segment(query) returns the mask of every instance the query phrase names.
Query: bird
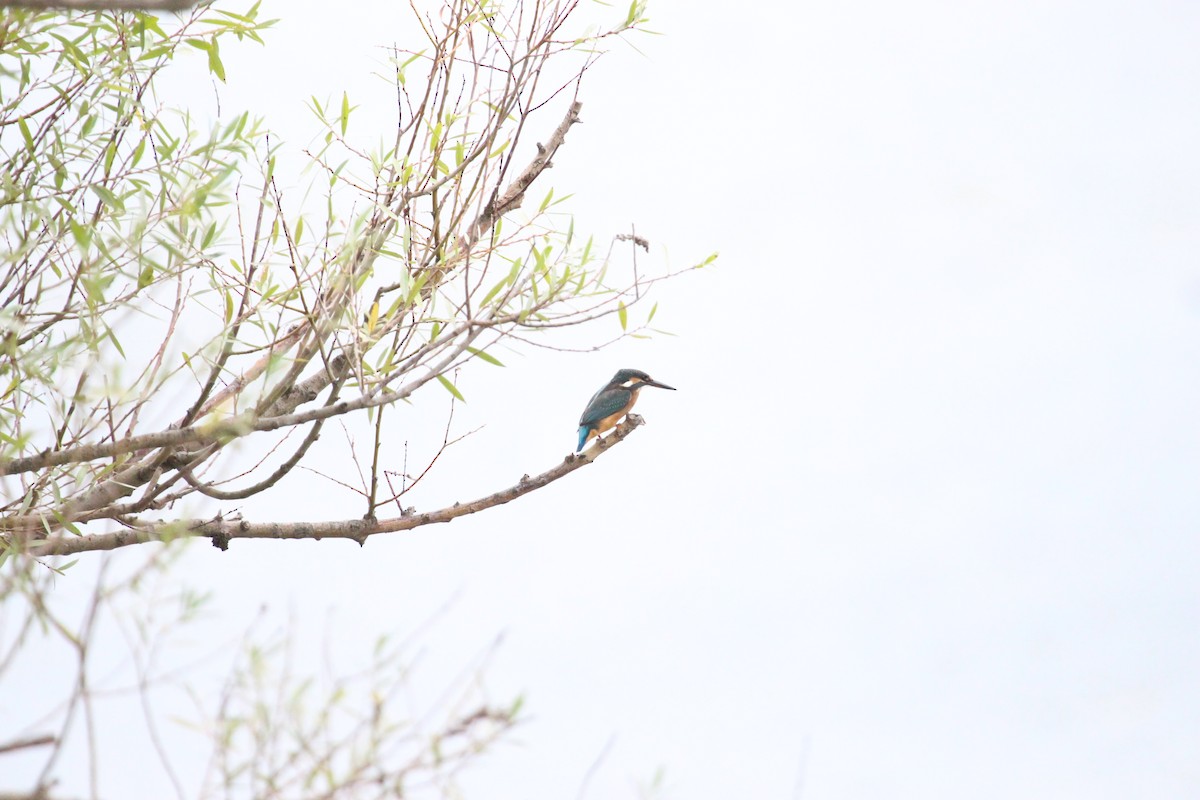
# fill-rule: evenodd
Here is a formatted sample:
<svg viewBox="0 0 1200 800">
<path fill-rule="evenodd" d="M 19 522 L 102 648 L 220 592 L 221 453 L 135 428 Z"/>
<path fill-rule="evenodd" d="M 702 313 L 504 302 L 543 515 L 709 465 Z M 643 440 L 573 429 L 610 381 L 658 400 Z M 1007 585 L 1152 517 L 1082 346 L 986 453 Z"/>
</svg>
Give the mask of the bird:
<svg viewBox="0 0 1200 800">
<path fill-rule="evenodd" d="M 581 416 L 579 424 L 577 452 L 581 451 L 589 439 L 597 437 L 615 427 L 620 419 L 631 411 L 638 398 L 639 391 L 646 385 L 675 391 L 674 387 L 655 381 L 647 373 L 634 369 L 620 369 L 612 379 L 591 398 Z"/>
</svg>

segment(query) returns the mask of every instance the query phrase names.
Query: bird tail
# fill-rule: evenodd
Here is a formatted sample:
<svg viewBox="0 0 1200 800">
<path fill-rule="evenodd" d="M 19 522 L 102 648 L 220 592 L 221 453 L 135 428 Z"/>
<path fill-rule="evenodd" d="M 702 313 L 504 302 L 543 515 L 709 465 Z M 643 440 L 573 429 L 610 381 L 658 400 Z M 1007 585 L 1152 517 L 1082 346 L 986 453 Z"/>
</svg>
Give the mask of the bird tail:
<svg viewBox="0 0 1200 800">
<path fill-rule="evenodd" d="M 589 432 L 588 426 L 580 426 L 578 433 L 579 437 L 576 452 L 578 452 L 582 450 L 587 440 Z"/>
</svg>

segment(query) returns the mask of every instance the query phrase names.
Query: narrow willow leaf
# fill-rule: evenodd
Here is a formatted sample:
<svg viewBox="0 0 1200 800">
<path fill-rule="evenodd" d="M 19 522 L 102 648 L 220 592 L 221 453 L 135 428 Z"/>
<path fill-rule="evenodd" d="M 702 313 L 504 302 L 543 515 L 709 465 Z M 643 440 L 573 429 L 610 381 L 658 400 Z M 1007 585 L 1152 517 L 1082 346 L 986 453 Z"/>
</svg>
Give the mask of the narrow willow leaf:
<svg viewBox="0 0 1200 800">
<path fill-rule="evenodd" d="M 627 310 L 624 303 L 620 301 L 617 311 L 620 324 L 623 331 L 627 329 Z"/>
<path fill-rule="evenodd" d="M 18 125 L 25 142 L 27 151 L 31 154 L 36 154 L 36 149 L 33 137 L 30 129 L 24 117 L 18 118 Z"/>
<path fill-rule="evenodd" d="M 405 303 L 405 298 L 402 296 L 396 298 L 390 306 L 385 314 L 386 318 L 390 319 L 394 317 Z"/>
<path fill-rule="evenodd" d="M 465 402 L 465 399 L 458 389 L 456 388 L 454 384 L 442 375 L 438 375 L 437 379 L 454 397 L 460 401 Z"/>
<path fill-rule="evenodd" d="M 430 274 L 428 271 L 423 271 L 418 275 L 411 279 L 411 284 L 406 297 L 406 304 L 410 305 L 414 303 L 419 299 L 421 291 L 429 280 Z"/>
<path fill-rule="evenodd" d="M 115 333 L 112 328 L 106 325 L 105 327 L 106 331 L 106 336 L 120 355 L 122 359 L 126 359 L 126 354 Z"/>
<path fill-rule="evenodd" d="M 80 250 L 86 251 L 91 243 L 92 235 L 92 228 L 82 224 L 71 218 L 69 225 L 74 239 Z"/>
<path fill-rule="evenodd" d="M 226 82 L 226 75 L 224 67 L 219 54 L 219 47 L 216 34 L 214 34 L 211 40 L 211 46 L 207 49 L 208 57 L 208 64 L 210 71 L 218 77 L 222 82 Z"/>
<path fill-rule="evenodd" d="M 113 210 L 116 214 L 123 214 L 125 210 L 124 204 L 119 197 L 110 190 L 99 184 L 94 184 L 89 187 L 99 198 L 104 204 Z"/>
<path fill-rule="evenodd" d="M 503 288 L 508 285 L 509 281 L 508 277 L 503 278 L 492 287 L 479 304 L 482 307 L 486 307 L 500 291 Z"/>
<path fill-rule="evenodd" d="M 497 366 L 504 367 L 504 364 L 493 356 L 481 350 L 467 346 L 468 351 L 477 357 L 486 362 Z"/>
<path fill-rule="evenodd" d="M 624 25 L 625 28 L 632 26 L 637 21 L 639 12 L 639 6 L 640 0 L 632 0 Z"/>
</svg>

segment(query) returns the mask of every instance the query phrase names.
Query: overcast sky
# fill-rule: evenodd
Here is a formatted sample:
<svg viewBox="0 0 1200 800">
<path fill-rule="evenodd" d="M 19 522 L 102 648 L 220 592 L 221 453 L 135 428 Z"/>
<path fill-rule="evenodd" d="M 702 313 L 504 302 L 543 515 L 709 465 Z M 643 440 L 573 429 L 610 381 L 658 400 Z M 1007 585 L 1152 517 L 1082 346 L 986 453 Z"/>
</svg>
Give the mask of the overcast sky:
<svg viewBox="0 0 1200 800">
<path fill-rule="evenodd" d="M 187 582 L 216 590 L 221 631 L 237 631 L 267 605 L 272 626 L 294 614 L 316 639 L 330 629 L 348 662 L 384 631 L 416 629 L 454 598 L 424 636 L 420 684 L 431 692 L 505 634 L 486 673 L 496 700 L 524 692 L 531 721 L 462 780 L 469 797 L 573 798 L 610 741 L 585 797 L 632 797 L 663 768 L 662 798 L 1179 798 L 1200 796 L 1200 143 L 1200 7 L 1188 2 L 791 3 L 786 10 L 710 1 L 651 4 L 653 36 L 617 48 L 586 76 L 583 113 L 549 175 L 558 194 L 572 192 L 576 226 L 603 239 L 636 223 L 659 263 L 680 267 L 720 250 L 717 265 L 663 286 L 656 323 L 676 334 L 579 356 L 526 350 L 462 375 L 461 427 L 487 426 L 449 454 L 418 504 L 431 508 L 484 494 L 551 466 L 571 449 L 582 404 L 619 367 L 641 368 L 679 391 L 644 390 L 638 407 L 649 423 L 592 466 L 510 505 L 447 525 L 352 543 L 234 543 L 227 554 L 199 545 L 188 557 Z M 263 14 L 284 18 L 264 48 L 224 51 L 231 84 L 221 89 L 224 112 L 248 105 L 301 146 L 312 131 L 303 108 L 308 96 L 385 96 L 382 49 L 405 33 L 406 3 L 264 2 Z M 273 513 L 293 519 L 343 519 L 362 510 L 319 481 L 292 492 Z M 396 409 L 418 428 L 443 425 L 444 396 Z M 113 781 L 135 798 L 142 775 Z"/>
</svg>

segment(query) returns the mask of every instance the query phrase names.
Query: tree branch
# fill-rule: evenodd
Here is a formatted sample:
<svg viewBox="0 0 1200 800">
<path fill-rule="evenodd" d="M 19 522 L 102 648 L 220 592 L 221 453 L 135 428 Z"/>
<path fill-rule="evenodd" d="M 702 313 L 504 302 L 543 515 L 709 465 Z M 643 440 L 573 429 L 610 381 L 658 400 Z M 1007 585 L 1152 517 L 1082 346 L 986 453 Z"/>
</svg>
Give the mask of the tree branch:
<svg viewBox="0 0 1200 800">
<path fill-rule="evenodd" d="M 382 520 L 372 519 L 335 520 L 322 522 L 254 523 L 240 519 L 227 519 L 221 516 L 208 520 L 147 521 L 127 520 L 128 531 L 80 536 L 59 535 L 28 547 L 28 554 L 37 557 L 109 550 L 152 541 L 168 541 L 184 537 L 208 537 L 223 551 L 233 539 L 350 539 L 363 545 L 369 536 L 410 530 L 427 525 L 444 523 L 509 502 L 543 487 L 592 462 L 601 454 L 624 439 L 645 420 L 632 414 L 611 433 L 599 439 L 582 453 L 569 455 L 560 464 L 534 477 L 525 475 L 515 485 L 474 500 L 423 514 L 407 509 L 400 516 Z"/>
<path fill-rule="evenodd" d="M 295 415 L 283 415 L 254 419 L 250 413 L 220 422 L 173 428 L 152 433 L 126 437 L 120 440 L 53 450 L 48 449 L 34 455 L 0 461 L 0 474 L 18 474 L 71 463 L 81 463 L 120 455 L 150 448 L 194 443 L 206 444 L 256 431 L 273 430 L 299 421 L 282 422 Z M 582 103 L 575 100 L 545 145 L 538 145 L 538 154 L 501 194 L 486 206 L 469 228 L 470 240 L 464 243 L 465 251 L 503 215 L 519 207 L 526 191 L 545 169 L 552 167 L 551 159 L 564 142 L 568 129 L 579 120 Z M 288 398 L 311 399 L 342 374 L 350 362 L 340 353 L 334 360 L 333 369 L 320 371 L 294 387 Z M 372 399 L 362 398 L 353 407 L 340 405 L 334 413 L 328 406 L 309 421 L 404 399 L 408 393 L 402 391 L 386 392 Z M 283 346 L 290 346 L 305 327 L 297 326 L 273 346 L 252 370 L 254 376 L 267 364 L 269 356 Z M 243 378 L 206 404 L 204 410 L 211 410 L 220 401 L 240 390 L 245 382 Z M 298 405 L 293 399 L 290 409 Z"/>
<path fill-rule="evenodd" d="M 8 753 L 14 751 L 27 748 L 56 744 L 58 741 L 54 735 L 43 735 L 18 739 L 3 743 L 0 743 L 0 754 Z"/>
<path fill-rule="evenodd" d="M 114 11 L 131 10 L 156 11 L 182 11 L 197 5 L 200 0 L 0 0 L 0 7 L 13 7 L 40 10 L 60 9 L 65 10 L 110 10 Z"/>
<path fill-rule="evenodd" d="M 487 204 L 469 228 L 469 237 L 463 244 L 463 252 L 468 251 L 483 233 L 489 229 L 502 216 L 520 207 L 526 191 L 544 170 L 553 167 L 551 159 L 565 140 L 565 136 L 572 125 L 581 122 L 579 115 L 582 105 L 580 101 L 573 101 L 570 106 L 566 115 L 554 131 L 546 145 L 537 144 L 538 152 L 536 156 L 507 188 L 504 192 Z"/>
</svg>

